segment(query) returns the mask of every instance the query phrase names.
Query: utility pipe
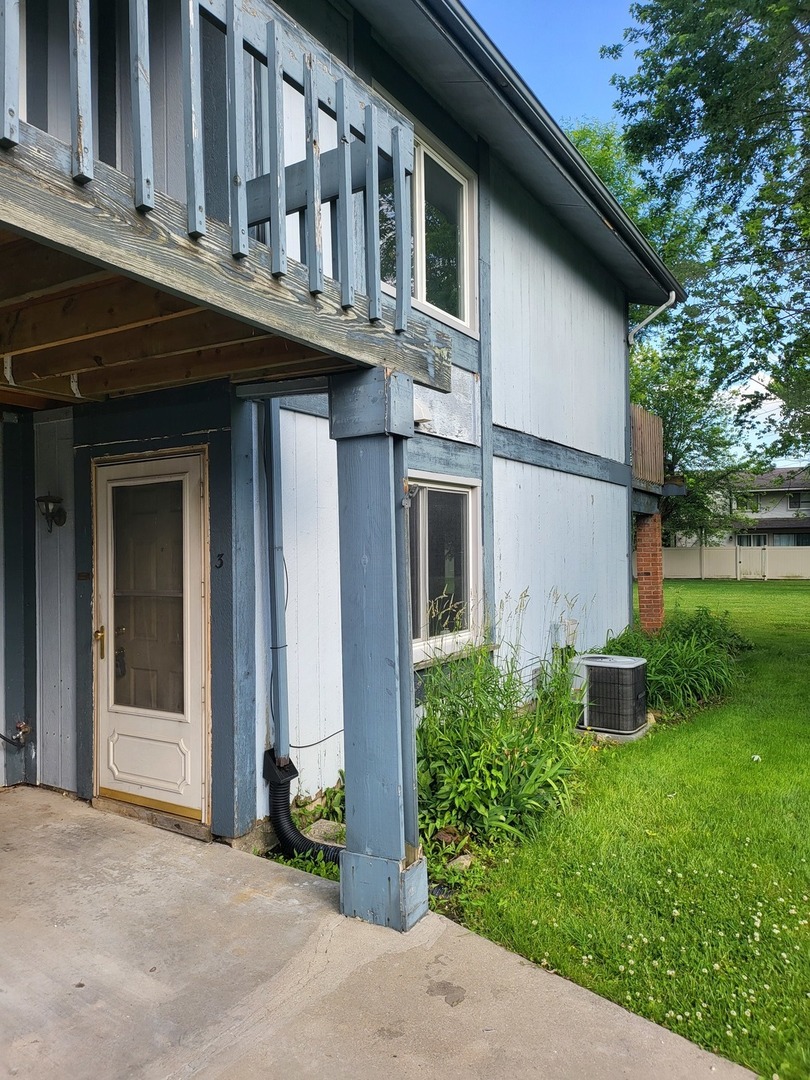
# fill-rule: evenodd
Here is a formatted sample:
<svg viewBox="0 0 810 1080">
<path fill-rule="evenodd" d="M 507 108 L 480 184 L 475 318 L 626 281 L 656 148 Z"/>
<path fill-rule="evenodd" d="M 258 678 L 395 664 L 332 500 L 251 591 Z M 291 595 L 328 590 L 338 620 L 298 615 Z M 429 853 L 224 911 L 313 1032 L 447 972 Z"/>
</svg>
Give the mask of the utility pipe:
<svg viewBox="0 0 810 1080">
<path fill-rule="evenodd" d="M 632 346 L 636 335 L 645 327 L 666 310 L 672 307 L 676 301 L 676 291 L 671 291 L 667 300 L 641 322 L 631 329 L 628 334 L 628 346 Z"/>
</svg>

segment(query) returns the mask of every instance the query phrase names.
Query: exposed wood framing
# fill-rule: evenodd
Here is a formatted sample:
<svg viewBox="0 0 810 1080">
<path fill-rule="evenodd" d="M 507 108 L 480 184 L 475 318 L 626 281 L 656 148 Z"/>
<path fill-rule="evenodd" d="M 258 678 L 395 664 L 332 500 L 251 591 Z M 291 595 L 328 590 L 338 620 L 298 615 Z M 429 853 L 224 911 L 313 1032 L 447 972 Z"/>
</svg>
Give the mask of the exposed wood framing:
<svg viewBox="0 0 810 1080">
<path fill-rule="evenodd" d="M 147 323 L 137 328 L 40 350 L 13 358 L 14 374 L 19 383 L 64 374 L 76 374 L 139 360 L 177 355 L 202 349 L 235 344 L 243 341 L 274 340 L 271 336 L 218 314 L 191 309 L 173 319 Z"/>
<path fill-rule="evenodd" d="M 0 262 L 0 308 L 15 304 L 19 304 L 54 293 L 63 292 L 71 288 L 93 283 L 100 283 L 111 276 L 108 272 L 66 253 L 42 247 L 16 237 L 9 243 L 3 244 L 3 256 Z"/>
<path fill-rule="evenodd" d="M 450 339 L 425 317 L 412 315 L 405 333 L 393 334 L 394 302 L 382 297 L 382 324 L 369 324 L 365 303 L 344 311 L 339 285 L 326 279 L 323 292 L 312 297 L 307 269 L 291 261 L 283 280 L 273 277 L 270 249 L 251 240 L 249 259 L 235 261 L 231 255 L 231 228 L 209 219 L 204 241 L 190 242 L 185 206 L 157 193 L 155 212 L 144 216 L 133 208 L 133 181 L 101 162 L 95 162 L 95 181 L 83 189 L 72 182 L 70 150 L 49 135 L 21 122 L 20 145 L 11 153 L 0 154 L 0 223 L 36 240 L 47 237 L 48 243 L 66 252 L 77 253 L 102 266 L 144 282 L 157 298 L 162 290 L 180 300 L 163 295 L 159 313 L 132 319 L 143 324 L 190 307 L 207 308 L 308 346 L 314 353 L 334 355 L 346 360 L 403 371 L 419 382 L 447 390 L 450 385 Z M 57 331 L 62 342 L 120 329 L 127 323 L 98 307 L 91 322 L 84 293 L 78 293 L 76 303 L 84 312 L 84 324 L 74 309 L 50 311 L 54 321 L 72 320 L 72 332 Z M 6 354 L 51 345 L 46 332 L 21 316 L 22 327 L 0 320 L 0 350 Z M 45 300 L 36 305 L 40 308 L 55 301 Z M 90 290 L 115 288 L 115 283 Z"/>
<path fill-rule="evenodd" d="M 41 408 L 68 402 L 87 401 L 221 378 L 237 381 L 277 380 L 351 370 L 351 363 L 214 312 L 190 306 L 187 301 L 135 281 L 98 270 L 93 264 L 17 236 L 4 245 L 5 233 L 0 238 L 5 254 L 0 266 L 0 404 Z"/>
<path fill-rule="evenodd" d="M 129 327 L 141 326 L 162 318 L 167 318 L 189 311 L 189 302 L 150 287 L 119 278 L 111 282 L 82 287 L 69 295 L 48 298 L 0 312 L 0 354 L 5 356 L 34 350 L 61 342 L 70 342 Z"/>
</svg>

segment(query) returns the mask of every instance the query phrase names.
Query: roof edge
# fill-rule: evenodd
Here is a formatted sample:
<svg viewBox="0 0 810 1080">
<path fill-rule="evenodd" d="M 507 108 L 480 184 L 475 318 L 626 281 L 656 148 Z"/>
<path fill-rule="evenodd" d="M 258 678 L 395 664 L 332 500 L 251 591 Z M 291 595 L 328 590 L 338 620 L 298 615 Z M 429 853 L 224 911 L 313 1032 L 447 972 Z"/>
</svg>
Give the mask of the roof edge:
<svg viewBox="0 0 810 1080">
<path fill-rule="evenodd" d="M 456 45 L 486 76 L 493 91 L 515 109 L 543 147 L 568 177 L 596 207 L 602 215 L 608 228 L 612 229 L 631 251 L 646 264 L 666 292 L 674 292 L 679 303 L 686 299 L 686 291 L 585 159 L 546 110 L 534 93 L 485 32 L 458 0 L 416 0 L 441 25 Z"/>
</svg>

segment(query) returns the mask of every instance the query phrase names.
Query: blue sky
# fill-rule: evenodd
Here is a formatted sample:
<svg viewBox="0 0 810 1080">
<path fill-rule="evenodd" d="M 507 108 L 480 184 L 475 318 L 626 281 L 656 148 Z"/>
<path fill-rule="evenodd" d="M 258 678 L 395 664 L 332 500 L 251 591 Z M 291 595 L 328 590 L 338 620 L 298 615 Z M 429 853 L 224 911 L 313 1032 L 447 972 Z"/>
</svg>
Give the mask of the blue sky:
<svg viewBox="0 0 810 1080">
<path fill-rule="evenodd" d="M 599 55 L 600 46 L 621 42 L 624 28 L 631 22 L 628 11 L 630 0 L 569 0 L 568 4 L 548 0 L 461 0 L 472 15 L 533 90 L 547 110 L 558 123 L 568 119 L 579 119 L 586 116 L 608 121 L 616 115 L 611 107 L 616 95 L 609 82 L 611 74 L 619 69 L 615 61 L 602 60 Z M 633 67 L 632 58 L 623 61 L 621 71 L 630 71 Z"/>
</svg>

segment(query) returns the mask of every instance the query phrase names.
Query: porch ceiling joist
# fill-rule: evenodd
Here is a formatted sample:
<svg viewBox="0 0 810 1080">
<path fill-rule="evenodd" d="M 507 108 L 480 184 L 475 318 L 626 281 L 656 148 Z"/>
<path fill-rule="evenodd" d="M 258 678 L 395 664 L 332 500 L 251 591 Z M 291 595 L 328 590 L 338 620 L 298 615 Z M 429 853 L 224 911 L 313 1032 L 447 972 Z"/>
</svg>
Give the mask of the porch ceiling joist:
<svg viewBox="0 0 810 1080">
<path fill-rule="evenodd" d="M 255 341 L 243 341 L 222 348 L 194 350 L 106 367 L 72 377 L 74 395 L 86 399 L 119 393 L 138 393 L 163 387 L 184 386 L 188 383 L 223 378 L 256 377 L 257 372 L 265 373 L 263 377 L 287 378 L 289 373 L 299 371 L 302 362 L 306 362 L 308 372 L 315 367 L 320 373 L 325 362 L 331 365 L 329 370 L 339 370 L 352 366 L 281 338 L 266 337 Z M 68 379 L 64 378 L 44 379 L 30 385 L 43 393 L 63 393 Z"/>
<path fill-rule="evenodd" d="M 69 254 L 18 239 L 4 245 L 0 239 L 3 255 L 0 265 L 0 309 L 26 302 L 87 284 L 95 284 L 111 279 L 112 275 L 87 262 Z"/>
<path fill-rule="evenodd" d="M 21 306 L 0 310 L 0 354 L 7 357 L 62 343 L 72 342 L 127 328 L 142 326 L 160 319 L 171 318 L 196 310 L 188 302 L 154 288 L 121 278 L 108 282 L 81 286 L 66 296 L 51 297 Z"/>
<path fill-rule="evenodd" d="M 37 410 L 41 409 L 52 408 L 60 404 L 59 400 L 44 395 L 34 394 L 29 391 L 23 391 L 5 386 L 0 386 L 0 406 L 18 407 Z"/>
<path fill-rule="evenodd" d="M 151 322 L 138 327 L 42 349 L 14 357 L 14 376 L 19 383 L 26 383 L 55 376 L 93 372 L 126 363 L 172 356 L 249 341 L 273 341 L 272 336 L 214 312 L 190 309 L 180 316 L 166 320 Z"/>
</svg>

